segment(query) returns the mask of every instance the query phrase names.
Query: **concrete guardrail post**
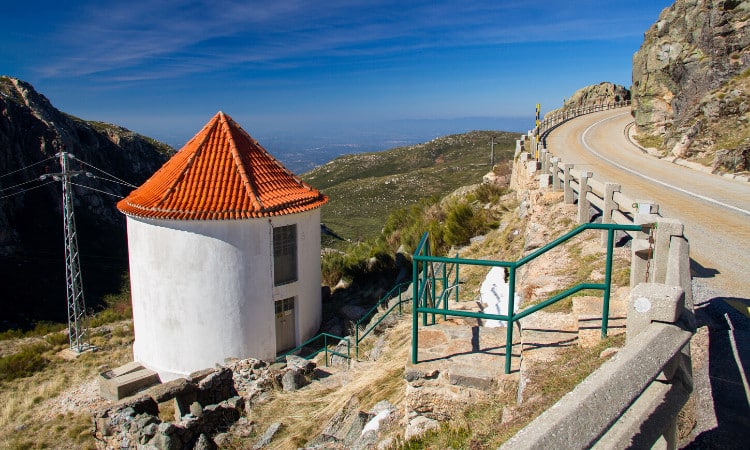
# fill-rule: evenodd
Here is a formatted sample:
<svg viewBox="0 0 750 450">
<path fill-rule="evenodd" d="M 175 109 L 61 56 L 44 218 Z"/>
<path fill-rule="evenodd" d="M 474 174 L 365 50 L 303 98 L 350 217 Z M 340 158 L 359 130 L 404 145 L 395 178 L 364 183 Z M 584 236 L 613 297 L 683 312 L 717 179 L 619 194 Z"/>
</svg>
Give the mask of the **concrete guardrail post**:
<svg viewBox="0 0 750 450">
<path fill-rule="evenodd" d="M 653 230 L 645 232 L 636 232 L 631 245 L 631 263 L 630 286 L 633 287 L 640 283 L 644 282 L 653 281 L 653 276 L 654 268 L 651 262 L 654 255 L 654 249 Z M 634 217 L 634 224 L 639 225 L 650 225 L 652 228 L 660 218 L 658 214 L 658 204 L 644 200 L 640 200 L 635 204 L 636 210 Z"/>
<path fill-rule="evenodd" d="M 572 177 L 571 174 L 571 170 L 574 164 L 566 163 L 563 164 L 564 178 L 563 182 L 564 202 L 566 204 L 572 204 L 575 202 L 573 190 L 571 184 Z"/>
<path fill-rule="evenodd" d="M 541 170 L 543 173 L 547 173 L 549 171 L 548 160 L 548 151 L 545 147 L 540 150 L 539 158 L 540 162 Z"/>
<path fill-rule="evenodd" d="M 653 281 L 659 283 L 665 283 L 668 269 L 669 251 L 671 240 L 673 236 L 682 237 L 684 228 L 682 223 L 675 219 L 665 218 L 660 218 L 657 222 L 657 226 L 655 235 L 654 252 L 654 272 Z"/>
<path fill-rule="evenodd" d="M 685 303 L 686 292 L 679 286 L 672 286 L 659 283 L 641 283 L 631 291 L 626 322 L 626 345 L 631 342 L 654 322 L 674 324 L 691 332 L 695 331 L 689 326 L 689 321 L 693 319 L 692 306 L 688 307 Z M 690 348 L 689 342 L 672 357 L 654 383 L 660 383 L 664 386 L 677 385 L 682 395 L 655 396 L 657 389 L 647 389 L 640 397 L 655 397 L 648 400 L 640 399 L 648 404 L 657 401 L 662 404 L 654 414 L 652 427 L 660 427 L 661 435 L 656 441 L 652 448 L 676 449 L 678 444 L 677 425 L 677 414 L 687 401 L 687 397 L 693 388 Z"/>
<path fill-rule="evenodd" d="M 560 191 L 562 187 L 562 182 L 559 171 L 559 164 L 561 160 L 559 157 L 551 157 L 552 187 L 553 191 Z"/>
<path fill-rule="evenodd" d="M 621 187 L 618 183 L 605 182 L 604 205 L 602 213 L 602 223 L 606 224 L 613 223 L 613 211 L 618 210 L 619 206 L 614 199 L 614 194 L 621 191 Z M 603 246 L 607 246 L 608 234 L 607 230 L 602 230 L 601 237 L 601 242 Z"/>
<path fill-rule="evenodd" d="M 579 186 L 578 209 L 578 223 L 582 224 L 590 222 L 590 202 L 586 196 L 590 189 L 588 185 L 588 179 L 592 177 L 594 173 L 583 171 L 580 174 Z"/>
</svg>

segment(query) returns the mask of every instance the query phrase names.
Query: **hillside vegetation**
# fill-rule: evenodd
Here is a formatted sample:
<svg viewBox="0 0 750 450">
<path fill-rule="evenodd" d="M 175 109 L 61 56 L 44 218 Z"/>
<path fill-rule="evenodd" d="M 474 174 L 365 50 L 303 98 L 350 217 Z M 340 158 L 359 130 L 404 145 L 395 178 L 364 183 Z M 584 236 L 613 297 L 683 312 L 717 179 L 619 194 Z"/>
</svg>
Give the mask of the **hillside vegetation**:
<svg viewBox="0 0 750 450">
<path fill-rule="evenodd" d="M 462 186 L 480 182 L 483 175 L 490 171 L 490 143 L 493 136 L 495 141 L 495 162 L 510 160 L 518 134 L 498 131 L 473 131 L 468 133 L 440 137 L 426 143 L 396 148 L 383 152 L 348 155 L 336 159 L 303 175 L 303 179 L 330 197 L 330 201 L 322 209 L 322 222 L 342 238 L 354 241 L 360 241 L 376 237 L 383 227 L 389 212 L 417 203 L 420 199 L 443 196 Z M 342 248 L 346 246 L 340 241 L 324 236 L 323 246 Z"/>
</svg>

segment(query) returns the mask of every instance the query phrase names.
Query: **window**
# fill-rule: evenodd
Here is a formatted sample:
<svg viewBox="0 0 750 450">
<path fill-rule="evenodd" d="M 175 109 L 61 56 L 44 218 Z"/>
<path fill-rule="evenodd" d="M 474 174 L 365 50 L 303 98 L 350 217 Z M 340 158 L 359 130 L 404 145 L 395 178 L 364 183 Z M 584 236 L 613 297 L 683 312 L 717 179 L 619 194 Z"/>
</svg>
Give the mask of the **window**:
<svg viewBox="0 0 750 450">
<path fill-rule="evenodd" d="M 277 227 L 273 228 L 274 273 L 274 284 L 279 285 L 297 281 L 297 240 L 296 225 L 289 225 L 287 226 Z"/>
</svg>

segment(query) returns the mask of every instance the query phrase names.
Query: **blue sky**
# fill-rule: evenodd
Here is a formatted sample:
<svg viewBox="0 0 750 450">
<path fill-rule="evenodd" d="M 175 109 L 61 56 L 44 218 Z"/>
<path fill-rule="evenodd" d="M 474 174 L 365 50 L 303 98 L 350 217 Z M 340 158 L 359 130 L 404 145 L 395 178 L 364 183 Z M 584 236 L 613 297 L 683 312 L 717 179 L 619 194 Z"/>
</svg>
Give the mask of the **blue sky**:
<svg viewBox="0 0 750 450">
<path fill-rule="evenodd" d="M 254 137 L 315 129 L 333 133 L 344 129 L 371 128 L 404 120 L 498 118 L 498 129 L 506 118 L 528 117 L 531 126 L 535 103 L 540 102 L 544 110 L 554 109 L 577 88 L 606 80 L 630 86 L 632 54 L 639 48 L 646 30 L 672 1 L 649 0 L 485 1 L 299 1 L 295 0 L 251 1 L 74 1 L 13 1 L 3 6 L 3 25 L 0 29 L 0 73 L 29 81 L 59 109 L 85 119 L 115 123 L 180 147 L 220 109 L 232 116 Z"/>
</svg>

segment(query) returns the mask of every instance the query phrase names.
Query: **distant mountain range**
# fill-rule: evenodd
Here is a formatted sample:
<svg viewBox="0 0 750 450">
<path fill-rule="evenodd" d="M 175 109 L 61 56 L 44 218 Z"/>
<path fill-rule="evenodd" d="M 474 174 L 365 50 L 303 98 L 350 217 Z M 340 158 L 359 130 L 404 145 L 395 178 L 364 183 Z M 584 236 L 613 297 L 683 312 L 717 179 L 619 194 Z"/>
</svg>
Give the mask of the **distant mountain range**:
<svg viewBox="0 0 750 450">
<path fill-rule="evenodd" d="M 250 134 L 289 169 L 296 173 L 301 174 L 343 155 L 355 153 L 375 152 L 427 142 L 435 138 L 452 134 L 466 133 L 475 130 L 502 130 L 524 134 L 533 123 L 533 109 L 527 118 L 472 117 L 451 119 L 421 119 L 377 122 L 364 127 L 343 126 L 333 131 L 319 130 L 264 134 L 261 130 Z"/>
</svg>

